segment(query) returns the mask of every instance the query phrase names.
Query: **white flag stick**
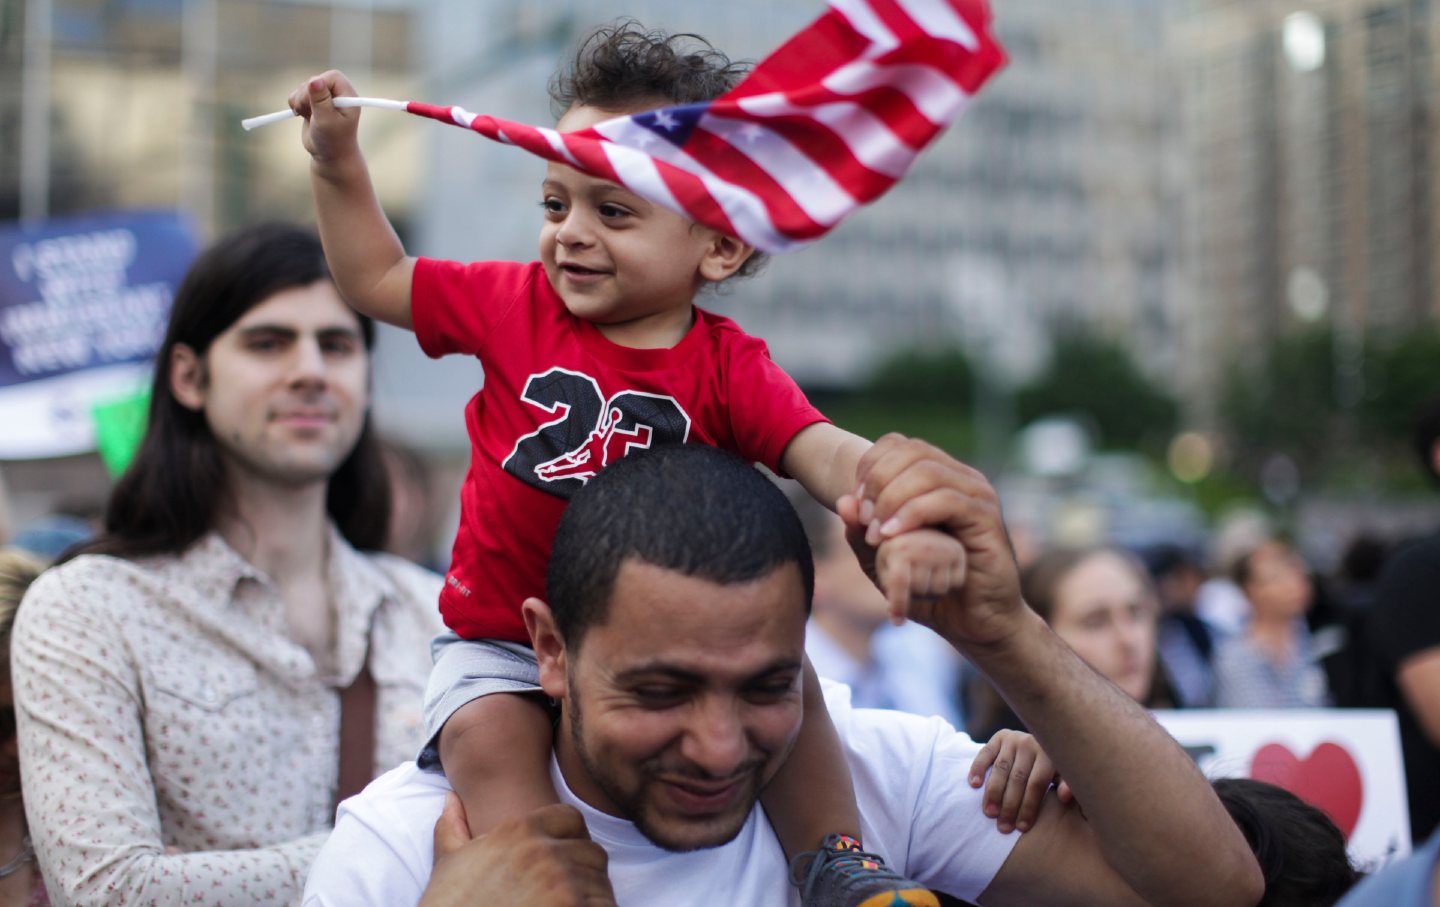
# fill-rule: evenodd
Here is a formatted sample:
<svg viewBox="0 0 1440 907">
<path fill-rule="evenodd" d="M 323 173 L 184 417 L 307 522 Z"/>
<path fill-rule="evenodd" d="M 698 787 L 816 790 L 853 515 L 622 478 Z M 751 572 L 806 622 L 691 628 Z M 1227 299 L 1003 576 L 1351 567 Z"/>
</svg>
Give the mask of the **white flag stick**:
<svg viewBox="0 0 1440 907">
<path fill-rule="evenodd" d="M 406 111 L 409 102 L 380 98 L 358 97 L 338 97 L 333 99 L 334 106 L 341 108 L 360 107 L 370 107 Z M 287 109 L 241 120 L 242 127 L 248 131 L 297 116 L 292 110 Z"/>
</svg>

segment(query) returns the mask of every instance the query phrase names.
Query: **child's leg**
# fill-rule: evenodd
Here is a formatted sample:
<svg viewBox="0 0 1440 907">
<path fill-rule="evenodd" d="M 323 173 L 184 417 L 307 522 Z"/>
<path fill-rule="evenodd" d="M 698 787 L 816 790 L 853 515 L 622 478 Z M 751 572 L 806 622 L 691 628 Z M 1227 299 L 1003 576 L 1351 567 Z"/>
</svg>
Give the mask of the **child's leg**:
<svg viewBox="0 0 1440 907">
<path fill-rule="evenodd" d="M 463 803 L 472 835 L 481 836 L 502 821 L 559 801 L 549 774 L 553 734 L 550 716 L 541 702 L 535 696 L 507 693 L 494 693 L 473 700 L 456 710 L 439 733 L 440 762 L 447 778 Z"/>
<path fill-rule="evenodd" d="M 829 834 L 842 834 L 860 841 L 860 821 L 851 778 L 842 745 L 828 714 L 817 675 L 807 656 L 804 667 L 803 694 L 804 718 L 794 747 L 787 760 L 762 793 L 762 804 L 788 859 L 819 848 Z"/>
<path fill-rule="evenodd" d="M 762 794 L 762 803 L 791 866 L 792 882 L 800 887 L 802 907 L 940 907 L 933 892 L 893 871 L 880 857 L 862 847 L 858 807 L 843 747 L 827 711 L 817 676 L 807 656 L 804 673 L 804 716 L 798 738 L 787 761 Z"/>
</svg>

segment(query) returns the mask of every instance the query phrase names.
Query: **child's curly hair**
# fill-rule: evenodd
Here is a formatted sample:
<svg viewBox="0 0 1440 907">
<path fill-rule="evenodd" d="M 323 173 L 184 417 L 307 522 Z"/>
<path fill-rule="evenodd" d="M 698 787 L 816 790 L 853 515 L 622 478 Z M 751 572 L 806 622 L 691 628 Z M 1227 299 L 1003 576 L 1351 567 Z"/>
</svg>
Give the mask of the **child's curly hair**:
<svg viewBox="0 0 1440 907">
<path fill-rule="evenodd" d="M 580 40 L 572 62 L 553 76 L 549 84 L 552 111 L 557 118 L 577 104 L 609 111 L 632 112 L 654 107 L 705 102 L 719 97 L 737 85 L 753 67 L 749 61 L 734 61 L 699 35 L 688 33 L 669 34 L 660 29 L 648 29 L 635 19 L 626 18 L 595 29 Z M 765 255 L 756 250 L 732 277 L 752 276 L 762 265 Z"/>
</svg>

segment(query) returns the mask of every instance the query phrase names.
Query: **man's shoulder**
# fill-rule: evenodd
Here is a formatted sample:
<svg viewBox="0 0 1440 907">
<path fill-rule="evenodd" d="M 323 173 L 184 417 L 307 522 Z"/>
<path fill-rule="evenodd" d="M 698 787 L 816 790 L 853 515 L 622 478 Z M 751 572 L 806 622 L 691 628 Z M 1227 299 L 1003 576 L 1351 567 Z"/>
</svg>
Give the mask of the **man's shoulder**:
<svg viewBox="0 0 1440 907">
<path fill-rule="evenodd" d="M 171 579 L 168 568 L 174 564 L 176 558 L 163 556 L 134 560 L 103 554 L 83 554 L 48 569 L 31 584 L 26 600 L 30 603 L 47 601 L 57 595 L 72 596 L 81 593 L 85 602 L 101 606 L 117 601 L 117 597 L 109 594 L 84 595 L 87 590 L 108 593 L 120 589 L 130 590 L 134 595 L 145 597 L 146 593 L 163 591 Z"/>
<path fill-rule="evenodd" d="M 870 802 L 862 805 L 866 811 L 884 813 L 893 822 L 908 822 L 930 805 L 924 801 L 930 796 L 967 801 L 974 793 L 967 783 L 969 765 L 981 746 L 940 717 L 918 715 L 890 709 L 857 708 L 852 705 L 848 686 L 821 680 L 829 714 L 844 747 L 856 778 L 857 794 Z M 983 818 L 977 807 L 976 818 Z"/>
<path fill-rule="evenodd" d="M 326 845 L 331 857 L 342 865 L 348 860 L 347 837 L 351 843 L 372 838 L 385 844 L 408 869 L 425 878 L 433 861 L 433 828 L 443 809 L 446 795 L 452 789 L 442 772 L 420 769 L 414 760 L 407 760 L 376 778 L 359 793 L 341 802 L 337 808 L 335 829 L 344 833 Z"/>
<path fill-rule="evenodd" d="M 1009 855 L 1019 836 L 1000 834 L 995 822 L 983 815 L 981 792 L 968 784 L 969 767 L 981 746 L 942 719 L 889 710 L 852 708 L 847 687 L 822 681 L 830 714 L 846 750 L 867 842 L 873 840 L 895 869 L 919 881 L 973 900 L 989 884 Z"/>
<path fill-rule="evenodd" d="M 888 783 L 902 785 L 923 775 L 936 760 L 969 760 L 981 746 L 940 717 L 918 715 L 890 709 L 857 708 L 852 704 L 850 689 L 845 685 L 822 679 L 821 683 L 830 717 L 846 748 L 853 763 L 870 763 L 889 766 Z"/>
<path fill-rule="evenodd" d="M 163 611 L 173 596 L 177 581 L 152 560 L 139 562 L 106 555 L 85 554 L 45 570 L 30 586 L 16 615 L 14 637 L 19 640 L 45 641 L 73 633 L 73 628 L 83 626 L 105 638 L 117 638 L 163 618 Z"/>
<path fill-rule="evenodd" d="M 308 875 L 303 903 L 307 905 L 383 905 L 414 904 L 419 900 L 433 866 L 433 828 L 443 808 L 449 786 L 442 773 L 422 771 L 410 760 L 376 778 L 360 793 L 339 804 L 334 830 L 322 847 Z"/>
<path fill-rule="evenodd" d="M 368 819 L 375 818 L 391 819 L 398 816 L 427 811 L 426 807 L 433 804 L 433 813 L 421 821 L 404 823 L 423 825 L 427 831 L 432 828 L 442 808 L 445 796 L 452 788 L 442 772 L 420 769 L 414 760 L 407 760 L 377 777 L 358 794 L 340 802 L 337 813 L 337 821 L 348 814 Z"/>
</svg>

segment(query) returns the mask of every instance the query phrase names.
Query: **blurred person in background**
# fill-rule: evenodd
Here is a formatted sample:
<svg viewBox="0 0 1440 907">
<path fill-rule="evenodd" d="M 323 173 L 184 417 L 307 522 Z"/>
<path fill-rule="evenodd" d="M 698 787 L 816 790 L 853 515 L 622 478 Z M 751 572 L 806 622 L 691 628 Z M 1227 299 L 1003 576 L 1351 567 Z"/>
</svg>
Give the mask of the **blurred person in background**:
<svg viewBox="0 0 1440 907">
<path fill-rule="evenodd" d="M 896 626 L 888 620 L 886 599 L 864 572 L 846 540 L 842 520 L 802 491 L 788 495 L 800 516 L 814 557 L 815 581 L 814 601 L 806 635 L 806 650 L 819 675 L 850 686 L 852 705 L 865 708 L 885 708 L 943 718 L 956 728 L 963 727 L 959 700 L 960 658 L 936 633 L 912 621 Z"/>
<path fill-rule="evenodd" d="M 1217 634 L 1217 640 L 1241 634 L 1249 618 L 1251 609 L 1243 593 L 1233 581 L 1236 562 L 1275 534 L 1268 518 L 1256 511 L 1241 511 L 1223 518 L 1213 537 L 1210 555 L 1210 575 L 1202 584 L 1197 593 L 1196 614 L 1207 622 Z"/>
<path fill-rule="evenodd" d="M 346 307 L 329 276 L 317 236 L 286 224 L 242 229 L 199 255 L 177 292 L 156 365 L 146 438 L 109 500 L 103 535 L 33 584 L 15 626 L 12 657 L 26 809 L 39 863 L 57 905 L 297 904 L 311 863 L 333 821 L 336 799 L 362 788 L 375 770 L 409 758 L 421 741 L 420 699 L 428 669 L 439 577 L 392 556 L 369 553 L 384 543 L 389 509 L 388 483 L 368 417 L 373 326 Z"/>
<path fill-rule="evenodd" d="M 1221 642 L 1215 654 L 1216 706 L 1223 708 L 1314 708 L 1330 704 L 1326 679 L 1304 617 L 1314 601 L 1314 588 L 1305 563 L 1287 542 L 1272 536 L 1235 560 L 1231 578 L 1250 606 L 1251 613 L 1242 633 Z"/>
<path fill-rule="evenodd" d="M 1440 834 L 1432 834 L 1427 842 L 1405 858 L 1392 863 L 1361 881 L 1338 903 L 1338 907 L 1440 907 Z"/>
<path fill-rule="evenodd" d="M 0 907 L 38 907 L 49 904 L 41 874 L 35 862 L 35 855 L 25 818 L 21 787 L 20 766 L 15 724 L 15 705 L 10 673 L 10 647 L 11 633 L 20 602 L 29 586 L 43 569 L 44 561 L 24 549 L 10 547 L 0 549 Z"/>
<path fill-rule="evenodd" d="M 1173 685 L 1178 705 L 1190 708 L 1205 708 L 1213 705 L 1214 689 L 1213 658 L 1217 633 L 1196 611 L 1199 589 L 1207 577 L 1199 560 L 1179 545 L 1166 544 L 1157 546 L 1146 552 L 1145 560 L 1156 590 L 1160 611 L 1157 633 L 1157 644 L 1161 665 Z"/>
<path fill-rule="evenodd" d="M 1440 823 L 1440 530 L 1399 552 L 1384 569 L 1372 604 L 1361 623 L 1361 642 L 1365 656 L 1367 705 L 1394 709 L 1398 715 L 1407 779 L 1412 836 L 1417 842 L 1431 836 Z M 1426 474 L 1440 485 L 1440 398 L 1424 407 L 1416 418 L 1413 436 L 1414 449 Z"/>
<path fill-rule="evenodd" d="M 12 538 L 9 544 L 47 561 L 57 559 L 65 550 L 94 538 L 95 528 L 81 518 L 63 513 L 54 513 L 25 524 Z"/>
<path fill-rule="evenodd" d="M 1171 708 L 1176 705 L 1169 681 L 1159 667 L 1156 644 L 1158 609 L 1155 591 L 1143 565 L 1129 553 L 1113 547 L 1065 548 L 1044 551 L 1021 572 L 1022 599 L 1092 668 L 1146 708 Z M 971 698 L 972 716 L 968 731 L 974 739 L 987 739 L 1003 728 L 1024 729 L 1018 719 L 988 685 L 976 687 Z"/>
</svg>

